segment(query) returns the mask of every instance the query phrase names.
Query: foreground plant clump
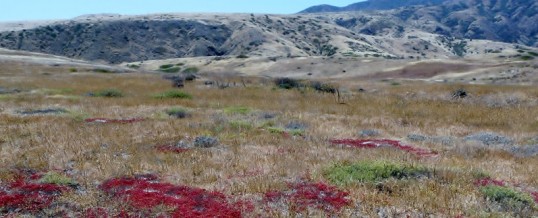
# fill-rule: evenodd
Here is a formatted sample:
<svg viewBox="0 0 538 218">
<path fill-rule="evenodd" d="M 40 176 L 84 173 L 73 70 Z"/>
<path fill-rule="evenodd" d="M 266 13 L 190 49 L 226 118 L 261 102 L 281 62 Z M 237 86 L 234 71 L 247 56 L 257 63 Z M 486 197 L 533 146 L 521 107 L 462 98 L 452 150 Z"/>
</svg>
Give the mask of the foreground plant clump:
<svg viewBox="0 0 538 218">
<path fill-rule="evenodd" d="M 159 206 L 164 206 L 169 208 L 168 212 L 164 212 L 159 215 L 166 215 L 174 217 L 242 217 L 242 212 L 245 210 L 248 203 L 244 202 L 232 202 L 230 198 L 219 192 L 213 191 L 207 191 L 203 189 L 176 185 L 160 182 L 156 175 L 140 175 L 139 176 L 118 178 L 111 179 L 103 183 L 100 187 L 101 190 L 118 200 L 127 202 L 132 208 L 135 214 L 151 214 L 158 213 Z"/>
<path fill-rule="evenodd" d="M 361 182 L 378 182 L 383 180 L 392 178 L 396 179 L 400 179 L 428 177 L 432 176 L 434 174 L 430 170 L 424 167 L 398 164 L 381 161 L 377 161 L 373 162 L 364 162 L 337 164 L 329 168 L 325 171 L 324 176 L 332 183 L 339 185 L 346 185 Z"/>
<path fill-rule="evenodd" d="M 268 204 L 270 209 L 278 209 L 280 205 L 278 204 L 283 204 L 288 205 L 290 211 L 284 214 L 289 215 L 291 211 L 297 213 L 304 212 L 309 209 L 317 209 L 329 214 L 334 214 L 339 212 L 344 207 L 351 205 L 352 201 L 349 197 L 349 193 L 338 189 L 338 188 L 321 182 L 315 183 L 303 181 L 292 183 L 288 183 L 288 189 L 283 191 L 270 191 L 265 194 L 265 200 Z"/>
<path fill-rule="evenodd" d="M 527 193 L 523 191 L 518 191 L 507 182 L 502 180 L 498 180 L 487 177 L 486 178 L 478 179 L 474 184 L 479 187 L 480 191 L 484 196 L 488 200 L 500 204 L 503 209 L 507 211 L 511 211 L 532 210 L 532 208 L 538 208 L 538 198 L 536 198 L 536 192 L 531 191 Z"/>
<path fill-rule="evenodd" d="M 15 171 L 14 180 L 4 185 L 0 186 L 0 212 L 5 213 L 18 212 L 33 213 L 37 213 L 46 208 L 52 205 L 57 198 L 64 193 L 74 189 L 70 186 L 68 186 L 73 184 L 72 180 L 55 173 L 44 173 L 27 170 Z"/>
</svg>

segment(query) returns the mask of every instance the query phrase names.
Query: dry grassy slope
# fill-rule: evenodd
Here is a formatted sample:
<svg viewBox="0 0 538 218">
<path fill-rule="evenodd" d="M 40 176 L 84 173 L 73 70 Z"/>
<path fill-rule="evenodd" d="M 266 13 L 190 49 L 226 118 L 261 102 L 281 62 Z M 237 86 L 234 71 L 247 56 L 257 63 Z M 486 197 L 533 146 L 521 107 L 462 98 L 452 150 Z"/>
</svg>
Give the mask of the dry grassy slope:
<svg viewBox="0 0 538 218">
<path fill-rule="evenodd" d="M 240 55 L 270 57 L 341 56 L 359 57 L 376 56 L 391 58 L 447 58 L 461 56 L 472 57 L 482 55 L 488 51 L 513 52 L 516 45 L 488 41 L 472 42 L 468 40 L 459 40 L 425 32 L 386 12 L 350 13 L 291 15 L 232 14 L 162 14 L 139 16 L 101 15 L 79 17 L 73 20 L 55 22 L 41 25 L 33 23 L 24 32 L 19 26 L 12 32 L 8 31 L 0 33 L 0 47 L 19 50 L 35 51 L 80 59 L 105 61 L 115 63 L 174 58 L 222 55 L 229 56 Z M 0 30 L 8 30 L 16 24 L 0 24 Z"/>
<path fill-rule="evenodd" d="M 314 80 L 332 80 L 347 83 L 351 83 L 364 80 L 383 80 L 387 79 L 404 80 L 424 80 L 438 82 L 451 82 L 481 84 L 538 84 L 538 62 L 533 60 L 523 61 L 518 57 L 508 58 L 501 58 L 491 55 L 479 58 L 459 59 L 426 59 L 420 60 L 346 57 L 308 57 L 286 58 L 252 57 L 243 59 L 231 57 L 225 58 L 203 57 L 160 60 L 130 63 L 134 65 L 139 65 L 142 71 L 156 71 L 160 66 L 170 64 L 186 64 L 180 69 L 184 70 L 192 66 L 198 68 L 201 75 L 225 77 L 230 75 L 251 76 L 259 76 L 272 78 L 279 77 L 291 77 Z"/>
<path fill-rule="evenodd" d="M 129 72 L 133 70 L 125 67 L 105 64 L 73 59 L 68 58 L 64 57 L 40 53 L 21 51 L 2 49 L 0 49 L 0 63 L 16 63 L 20 65 L 54 66 L 75 67 L 83 68 L 91 70 L 95 70 L 99 69 L 117 72 Z"/>
</svg>

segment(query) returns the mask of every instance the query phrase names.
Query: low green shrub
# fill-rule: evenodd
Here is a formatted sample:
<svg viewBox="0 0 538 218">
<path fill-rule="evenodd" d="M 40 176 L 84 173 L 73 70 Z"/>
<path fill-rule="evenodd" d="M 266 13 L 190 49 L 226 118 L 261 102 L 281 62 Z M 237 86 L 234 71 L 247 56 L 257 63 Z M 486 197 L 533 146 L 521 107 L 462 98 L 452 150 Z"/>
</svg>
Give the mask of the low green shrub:
<svg viewBox="0 0 538 218">
<path fill-rule="evenodd" d="M 248 130 L 253 128 L 252 124 L 246 121 L 236 120 L 232 121 L 230 121 L 229 124 L 231 128 L 235 129 L 244 130 Z"/>
<path fill-rule="evenodd" d="M 231 114 L 235 114 L 246 115 L 251 112 L 251 109 L 247 107 L 239 106 L 236 106 L 232 107 L 228 107 L 224 109 L 224 113 L 231 115 Z"/>
<path fill-rule="evenodd" d="M 290 135 L 296 136 L 300 136 L 304 135 L 304 130 L 300 129 L 286 129 L 278 127 L 268 127 L 267 130 L 271 133 L 278 134 L 282 134 L 286 133 Z"/>
<path fill-rule="evenodd" d="M 170 116 L 173 116 L 177 118 L 185 118 L 189 116 L 189 115 L 188 111 L 184 108 L 178 107 L 174 107 L 166 110 L 165 113 Z"/>
<path fill-rule="evenodd" d="M 285 89 L 289 89 L 298 88 L 302 86 L 300 81 L 296 79 L 288 78 L 278 78 L 274 80 L 275 85 L 280 88 Z"/>
<path fill-rule="evenodd" d="M 172 98 L 187 99 L 191 99 L 193 98 L 191 94 L 182 91 L 176 90 L 171 90 L 169 91 L 168 91 L 154 95 L 155 98 Z"/>
<path fill-rule="evenodd" d="M 383 180 L 392 178 L 396 179 L 417 178 L 426 176 L 427 177 L 431 176 L 431 171 L 424 167 L 405 165 L 381 161 L 375 161 L 371 162 L 367 161 L 362 161 L 364 162 L 337 164 L 325 170 L 324 175 L 331 183 L 338 185 L 346 185 L 359 182 L 364 182 L 368 183 L 373 182 L 378 182 Z"/>
<path fill-rule="evenodd" d="M 74 90 L 70 88 L 54 89 L 50 89 L 46 88 L 44 89 L 40 89 L 39 91 L 46 95 L 64 95 L 73 93 Z"/>
<path fill-rule="evenodd" d="M 167 64 L 159 66 L 159 69 L 166 69 L 174 67 L 174 65 L 172 64 Z"/>
<path fill-rule="evenodd" d="M 326 83 L 319 82 L 317 81 L 313 81 L 315 82 L 311 82 L 310 87 L 319 92 L 331 93 L 335 93 L 337 92 L 337 88 L 333 85 Z"/>
<path fill-rule="evenodd" d="M 127 67 L 133 69 L 139 69 L 140 67 L 140 65 L 132 64 L 128 64 Z"/>
<path fill-rule="evenodd" d="M 90 93 L 90 96 L 97 97 L 123 97 L 124 95 L 120 90 L 114 89 L 106 89 L 94 93 Z"/>
<path fill-rule="evenodd" d="M 100 73 L 115 73 L 113 71 L 105 69 L 93 69 L 93 72 Z"/>
<path fill-rule="evenodd" d="M 489 185 L 480 188 L 480 192 L 489 200 L 499 203 L 506 207 L 513 209 L 519 208 L 528 207 L 533 205 L 533 200 L 530 195 L 514 190 L 512 188 L 500 186 L 493 185 Z"/>
<path fill-rule="evenodd" d="M 77 182 L 74 180 L 68 177 L 58 173 L 54 172 L 48 172 L 38 181 L 41 183 L 53 184 L 62 185 L 68 185 L 72 186 L 73 185 L 77 185 Z"/>
</svg>

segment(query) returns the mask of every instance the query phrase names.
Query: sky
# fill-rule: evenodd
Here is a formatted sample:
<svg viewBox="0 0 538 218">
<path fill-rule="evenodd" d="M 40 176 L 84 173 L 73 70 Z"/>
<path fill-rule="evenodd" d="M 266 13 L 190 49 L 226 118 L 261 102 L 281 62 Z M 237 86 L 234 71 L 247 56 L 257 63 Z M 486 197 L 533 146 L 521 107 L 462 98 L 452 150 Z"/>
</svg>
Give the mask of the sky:
<svg viewBox="0 0 538 218">
<path fill-rule="evenodd" d="M 2 0 L 3 4 L 0 8 L 0 21 L 50 20 L 55 19 L 68 19 L 87 14 L 112 13 L 130 15 L 176 12 L 212 12 L 233 13 L 237 12 L 250 13 L 289 14 L 295 13 L 314 5 L 327 4 L 338 6 L 345 6 L 362 0 Z"/>
</svg>

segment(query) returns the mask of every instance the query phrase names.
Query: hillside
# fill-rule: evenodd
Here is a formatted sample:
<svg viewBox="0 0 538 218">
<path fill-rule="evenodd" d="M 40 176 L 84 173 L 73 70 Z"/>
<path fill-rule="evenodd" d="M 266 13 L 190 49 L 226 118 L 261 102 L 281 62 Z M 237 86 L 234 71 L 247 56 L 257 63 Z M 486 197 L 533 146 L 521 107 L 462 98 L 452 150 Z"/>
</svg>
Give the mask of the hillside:
<svg viewBox="0 0 538 218">
<path fill-rule="evenodd" d="M 27 28 L 21 28 L 22 24 L 0 24 L 0 47 L 10 49 L 44 53 L 92 61 L 100 61 L 114 64 L 130 62 L 176 58 L 208 56 L 306 57 L 313 56 L 366 57 L 383 57 L 389 59 L 411 59 L 469 57 L 491 52 L 513 54 L 520 46 L 489 41 L 476 41 L 464 40 L 435 33 L 434 25 L 408 25 L 410 19 L 395 14 L 391 11 L 325 14 L 285 15 L 225 14 L 163 14 L 140 16 L 103 15 L 83 16 L 72 20 L 49 22 L 39 25 L 34 23 Z"/>
<path fill-rule="evenodd" d="M 485 39 L 510 43 L 518 43 L 533 46 L 538 46 L 538 2 L 534 1 L 518 0 L 457 0 L 453 1 L 443 0 L 390 1 L 386 0 L 370 0 L 365 2 L 361 2 L 344 7 L 334 7 L 326 5 L 310 7 L 300 13 L 343 12 L 372 10 L 391 10 L 383 12 L 394 18 L 395 17 L 404 22 L 406 27 L 413 27 L 427 32 L 440 34 L 445 36 L 461 38 L 480 39 Z M 364 24 L 358 23 L 358 27 Z"/>
<path fill-rule="evenodd" d="M 437 5 L 441 4 L 444 0 L 369 0 L 355 3 L 344 7 L 338 7 L 330 5 L 319 5 L 310 7 L 298 13 L 309 13 L 332 12 L 358 11 L 375 10 L 385 10 L 396 9 L 402 7 L 422 5 L 421 6 L 433 5 Z"/>
</svg>

